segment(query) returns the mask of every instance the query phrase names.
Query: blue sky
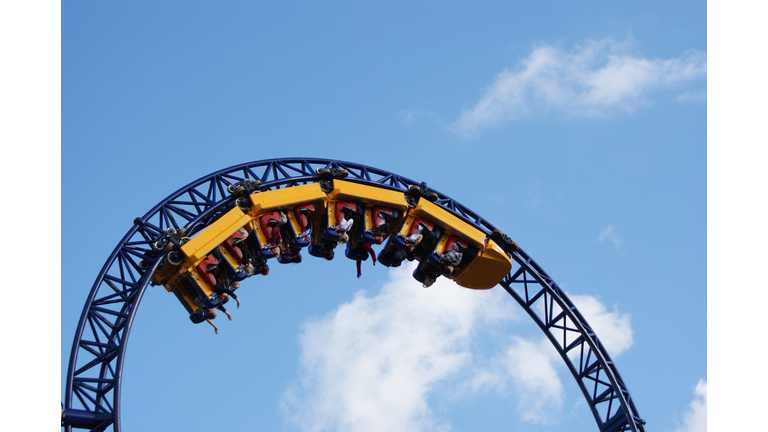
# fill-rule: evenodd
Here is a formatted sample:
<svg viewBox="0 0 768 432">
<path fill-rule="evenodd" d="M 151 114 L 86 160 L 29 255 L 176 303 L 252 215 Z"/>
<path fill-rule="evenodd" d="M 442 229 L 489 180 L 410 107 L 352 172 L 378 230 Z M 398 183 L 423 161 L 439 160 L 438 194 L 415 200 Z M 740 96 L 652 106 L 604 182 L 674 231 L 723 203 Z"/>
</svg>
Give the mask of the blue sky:
<svg viewBox="0 0 768 432">
<path fill-rule="evenodd" d="M 104 260 L 133 220 L 180 186 L 215 170 L 246 161 L 289 156 L 320 156 L 368 164 L 423 181 L 463 203 L 508 232 L 575 298 L 590 305 L 614 348 L 613 354 L 642 414 L 654 429 L 671 431 L 682 424 L 697 384 L 706 378 L 706 28 L 704 3 L 616 9 L 608 3 L 589 8 L 557 2 L 535 10 L 491 2 L 479 6 L 326 4 L 322 6 L 148 2 L 128 5 L 65 4 L 62 8 L 62 244 L 62 374 L 84 298 Z M 122 412 L 125 430 L 165 429 L 364 430 L 539 430 L 594 430 L 593 420 L 574 383 L 533 326 L 502 292 L 466 293 L 439 286 L 427 292 L 398 272 L 366 266 L 363 278 L 354 278 L 354 263 L 340 258 L 331 263 L 309 259 L 298 266 L 274 266 L 270 277 L 246 282 L 233 322 L 220 322 L 218 337 L 209 326 L 192 326 L 175 298 L 159 288 L 147 292 L 132 331 L 125 365 Z M 439 325 L 441 317 L 454 315 L 451 326 Z M 429 311 L 409 307 L 415 302 L 430 305 Z M 474 299 L 451 302 L 449 294 Z"/>
<path fill-rule="evenodd" d="M 370 165 L 419 180 L 461 202 L 508 233 L 565 289 L 608 347 L 650 431 L 700 432 L 707 412 L 708 77 L 707 6 L 706 2 L 581 3 L 557 2 L 517 5 L 506 2 L 361 5 L 352 3 L 294 4 L 177 2 L 79 3 L 61 4 L 60 123 L 61 224 L 60 397 L 62 401 L 71 342 L 86 297 L 104 261 L 135 219 L 184 184 L 214 171 L 243 162 L 297 156 L 333 158 Z M 534 324 L 502 289 L 476 293 L 445 282 L 423 290 L 406 271 L 364 265 L 362 279 L 355 278 L 354 262 L 340 256 L 333 261 L 306 259 L 300 265 L 273 265 L 269 277 L 245 280 L 231 323 L 218 318 L 219 336 L 208 325 L 192 325 L 175 297 L 156 286 L 146 292 L 131 333 L 124 370 L 122 416 L 123 430 L 282 430 L 286 431 L 461 430 L 592 431 L 596 426 L 575 382 Z"/>
</svg>

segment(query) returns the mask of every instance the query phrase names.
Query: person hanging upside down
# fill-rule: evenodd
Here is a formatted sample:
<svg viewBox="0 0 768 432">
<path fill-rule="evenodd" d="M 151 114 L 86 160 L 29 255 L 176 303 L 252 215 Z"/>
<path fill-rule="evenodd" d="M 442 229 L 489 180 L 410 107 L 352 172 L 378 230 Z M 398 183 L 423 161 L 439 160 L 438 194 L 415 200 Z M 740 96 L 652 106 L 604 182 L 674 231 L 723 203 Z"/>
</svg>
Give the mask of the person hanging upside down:
<svg viewBox="0 0 768 432">
<path fill-rule="evenodd" d="M 240 286 L 239 281 L 231 281 L 219 273 L 216 273 L 216 283 L 214 287 L 214 290 L 217 296 L 218 296 L 224 300 L 224 297 L 230 297 L 234 298 L 237 303 L 238 310 L 240 306 L 240 302 L 235 292 Z"/>
<path fill-rule="evenodd" d="M 229 313 L 223 305 L 229 301 L 229 296 L 225 293 L 219 296 L 219 297 L 222 301 L 222 303 L 218 306 L 215 308 L 221 311 L 228 317 L 229 321 L 232 321 L 232 317 L 231 313 Z"/>
<path fill-rule="evenodd" d="M 463 244 L 456 240 L 453 244 L 452 249 L 444 254 L 442 264 L 440 269 L 443 276 L 448 277 L 452 274 L 456 266 L 458 266 L 462 260 L 464 248 Z"/>
<path fill-rule="evenodd" d="M 360 243 L 362 249 L 360 253 L 360 257 L 356 259 L 357 277 L 360 278 L 361 276 L 361 263 L 363 259 L 369 255 L 371 256 L 374 267 L 376 263 L 376 257 L 374 252 L 370 245 L 366 243 Z"/>
<path fill-rule="evenodd" d="M 270 246 L 275 249 L 279 252 L 279 245 L 282 240 L 281 231 L 280 227 L 288 222 L 287 215 L 280 209 L 280 220 L 273 219 L 269 219 L 266 224 L 265 231 L 265 235 Z"/>
<path fill-rule="evenodd" d="M 423 237 L 423 232 L 425 225 L 419 222 L 417 229 L 414 233 L 407 237 L 407 240 L 405 248 L 406 251 L 409 255 L 413 253 L 414 248 L 422 241 Z"/>
<path fill-rule="evenodd" d="M 396 219 L 397 215 L 396 211 L 392 210 L 391 214 L 382 209 L 378 211 L 377 217 L 375 217 L 376 225 L 372 229 L 368 231 L 374 236 L 376 244 L 382 244 L 386 236 L 389 232 L 390 228 L 390 219 Z"/>
<path fill-rule="evenodd" d="M 347 233 L 351 228 L 354 222 L 354 220 L 350 217 L 347 219 L 345 214 L 345 218 L 342 218 L 338 226 L 339 233 L 338 242 L 343 244 L 349 242 L 349 236 Z"/>
</svg>

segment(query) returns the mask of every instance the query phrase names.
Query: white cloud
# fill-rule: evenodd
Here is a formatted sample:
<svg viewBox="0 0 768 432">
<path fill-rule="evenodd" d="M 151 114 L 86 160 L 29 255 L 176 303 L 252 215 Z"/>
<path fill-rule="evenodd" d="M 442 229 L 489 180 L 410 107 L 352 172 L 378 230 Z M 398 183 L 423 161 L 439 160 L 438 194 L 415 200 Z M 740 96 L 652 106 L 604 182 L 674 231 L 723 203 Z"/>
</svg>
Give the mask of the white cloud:
<svg viewBox="0 0 768 432">
<path fill-rule="evenodd" d="M 568 294 L 569 297 L 600 340 L 610 356 L 614 358 L 629 349 L 634 343 L 629 314 L 621 314 L 615 304 L 613 309 L 610 313 L 606 306 L 596 297 L 588 295 L 574 295 Z"/>
<path fill-rule="evenodd" d="M 674 432 L 706 432 L 707 428 L 707 380 L 701 379 L 694 389 L 694 398 L 690 404 L 689 408 L 683 415 L 683 424 L 678 427 Z"/>
<path fill-rule="evenodd" d="M 707 64 L 706 53 L 691 51 L 678 58 L 666 59 L 648 59 L 631 55 L 627 43 L 616 43 L 609 40 L 589 41 L 583 46 L 577 46 L 570 53 L 549 45 L 538 46 L 513 70 L 504 69 L 484 91 L 482 96 L 474 107 L 464 110 L 450 128 L 453 132 L 466 137 L 474 136 L 484 129 L 540 111 L 555 111 L 569 115 L 594 117 L 607 115 L 617 111 L 630 112 L 641 105 L 647 103 L 646 94 L 655 89 L 683 84 L 706 77 Z"/>
<path fill-rule="evenodd" d="M 509 345 L 486 362 L 476 362 L 474 375 L 468 380 L 467 385 L 474 394 L 493 391 L 514 401 L 518 412 L 523 420 L 541 424 L 557 424 L 563 401 L 563 385 L 556 370 L 561 364 L 561 359 L 547 338 L 532 339 L 512 335 Z"/>
<path fill-rule="evenodd" d="M 399 120 L 403 122 L 406 127 L 412 126 L 418 122 L 431 122 L 438 125 L 443 124 L 443 121 L 437 112 L 430 110 L 422 110 L 408 107 L 410 108 L 399 111 L 398 116 Z"/>
<path fill-rule="evenodd" d="M 542 203 L 541 194 L 540 179 L 537 179 L 534 184 L 528 185 L 527 203 L 530 207 L 539 209 Z"/>
<path fill-rule="evenodd" d="M 517 388 L 516 397 L 518 410 L 524 419 L 535 423 L 548 424 L 556 423 L 557 414 L 562 407 L 563 395 L 563 386 L 555 370 L 555 362 L 561 361 L 548 339 L 542 339 L 538 342 L 518 337 L 514 337 L 512 342 L 502 358 L 506 367 L 505 371 L 515 384 Z"/>
<path fill-rule="evenodd" d="M 623 240 L 617 236 L 615 232 L 615 228 L 610 224 L 606 229 L 602 231 L 598 237 L 598 241 L 602 242 L 606 239 L 613 243 L 617 251 L 621 251 L 621 247 L 623 243 Z"/>
<path fill-rule="evenodd" d="M 511 399 L 523 420 L 543 424 L 558 422 L 565 392 L 557 370 L 565 372 L 564 365 L 549 341 L 542 337 L 501 336 L 508 344 L 493 342 L 491 350 L 476 342 L 504 324 L 520 320 L 522 314 L 517 304 L 501 289 L 482 291 L 467 290 L 441 278 L 429 289 L 423 289 L 411 276 L 414 262 L 390 271 L 390 281 L 383 286 L 379 294 L 370 296 L 363 290 L 325 317 L 306 321 L 299 336 L 301 350 L 299 379 L 284 392 L 281 404 L 288 421 L 306 431 L 392 431 L 452 430 L 452 425 L 435 414 L 430 404 L 441 400 L 453 403 L 491 390 Z M 610 311 L 593 296 L 573 296 L 575 302 L 613 355 L 627 349 L 632 343 L 629 316 Z"/>
<path fill-rule="evenodd" d="M 424 289 L 411 278 L 412 264 L 391 271 L 392 280 L 383 287 L 380 294 L 370 297 L 362 290 L 352 299 L 324 318 L 306 322 L 299 338 L 302 349 L 301 362 L 302 378 L 285 393 L 282 405 L 290 421 L 307 431 L 333 430 L 346 431 L 389 431 L 450 430 L 451 426 L 435 417 L 427 402 L 430 393 L 448 379 L 465 373 L 472 364 L 470 341 L 479 324 L 511 319 L 519 315 L 502 290 L 480 292 L 461 288 L 441 277 L 430 289 Z"/>
<path fill-rule="evenodd" d="M 421 111 L 415 110 L 410 108 L 401 111 L 399 115 L 403 122 L 408 126 L 412 125 L 416 119 L 418 117 L 422 115 Z"/>
<path fill-rule="evenodd" d="M 676 100 L 680 102 L 696 102 L 707 103 L 707 92 L 706 90 L 707 89 L 695 92 L 687 91 L 684 93 L 677 96 Z"/>
<path fill-rule="evenodd" d="M 524 420 L 542 424 L 552 424 L 558 421 L 563 403 L 563 388 L 555 368 L 562 368 L 562 361 L 548 339 L 542 337 L 538 342 L 514 336 L 511 344 L 502 355 L 496 357 L 492 372 L 481 370 L 474 384 L 474 391 L 486 387 L 503 393 L 507 386 L 507 379 L 511 379 L 514 384 L 518 410 Z M 629 315 L 620 313 L 615 305 L 612 312 L 596 297 L 588 295 L 576 295 L 568 294 L 569 297 L 598 336 L 611 357 L 614 358 L 630 348 L 634 342 Z M 573 361 L 580 354 L 572 350 L 571 355 Z M 565 342 L 569 343 L 575 339 L 575 334 Z M 556 316 L 559 310 L 552 312 Z M 537 303 L 536 307 L 544 305 Z M 543 309 L 538 312 L 543 315 Z"/>
</svg>

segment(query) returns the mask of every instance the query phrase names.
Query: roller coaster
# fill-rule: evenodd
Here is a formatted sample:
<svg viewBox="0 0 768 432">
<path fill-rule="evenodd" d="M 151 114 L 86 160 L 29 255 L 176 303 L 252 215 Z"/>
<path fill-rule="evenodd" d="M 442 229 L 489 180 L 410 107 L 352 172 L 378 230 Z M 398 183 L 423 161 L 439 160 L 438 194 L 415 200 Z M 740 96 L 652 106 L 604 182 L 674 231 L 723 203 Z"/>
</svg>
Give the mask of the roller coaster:
<svg viewBox="0 0 768 432">
<path fill-rule="evenodd" d="M 382 246 L 377 259 L 383 266 L 396 267 L 406 260 L 419 262 L 412 277 L 426 288 L 443 276 L 468 289 L 489 289 L 499 285 L 519 303 L 549 339 L 576 380 L 601 432 L 644 431 L 644 423 L 613 361 L 586 320 L 550 276 L 507 235 L 458 202 L 418 182 L 375 168 L 348 162 L 314 158 L 285 158 L 250 162 L 215 172 L 179 189 L 135 222 L 105 262 L 88 296 L 76 332 L 69 361 L 61 423 L 65 430 L 80 429 L 120 431 L 120 400 L 123 362 L 134 316 L 147 286 L 161 286 L 175 295 L 193 324 L 211 323 L 217 309 L 227 312 L 222 303 L 234 297 L 239 282 L 249 277 L 268 274 L 270 259 L 282 264 L 302 262 L 305 249 L 312 257 L 331 260 L 342 246 L 346 257 L 357 262 L 359 277 L 361 261 L 376 260 L 374 245 Z"/>
</svg>

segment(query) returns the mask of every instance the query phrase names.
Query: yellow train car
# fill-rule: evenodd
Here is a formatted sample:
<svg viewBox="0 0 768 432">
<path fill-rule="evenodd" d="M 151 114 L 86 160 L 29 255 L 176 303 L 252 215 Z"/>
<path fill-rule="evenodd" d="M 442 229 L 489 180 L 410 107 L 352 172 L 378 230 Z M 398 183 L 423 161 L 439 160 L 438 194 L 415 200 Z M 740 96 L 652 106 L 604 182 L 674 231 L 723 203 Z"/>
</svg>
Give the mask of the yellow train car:
<svg viewBox="0 0 768 432">
<path fill-rule="evenodd" d="M 402 192 L 340 180 L 333 180 L 333 188 L 328 194 L 328 202 L 326 212 L 327 225 L 325 229 L 330 233 L 339 226 L 339 221 L 347 215 L 352 218 L 354 222 L 348 234 L 349 239 L 347 245 L 346 256 L 351 259 L 367 259 L 367 253 L 361 252 L 358 243 L 375 244 L 381 244 L 404 219 L 409 207 Z"/>
<path fill-rule="evenodd" d="M 209 300 L 209 303 L 215 303 L 217 296 L 215 291 L 216 279 L 212 272 L 214 268 L 218 266 L 219 261 L 212 252 L 194 266 L 190 268 L 185 278 L 192 288 L 199 296 L 204 301 Z"/>
<path fill-rule="evenodd" d="M 225 241 L 211 252 L 216 257 L 219 262 L 218 267 L 222 274 L 227 278 L 230 283 L 234 281 L 240 282 L 249 276 L 242 262 L 243 253 L 230 242 Z"/>
<path fill-rule="evenodd" d="M 222 303 L 215 293 L 215 280 L 208 272 L 206 266 L 213 265 L 218 265 L 226 256 L 234 266 L 235 261 L 227 250 L 220 251 L 221 245 L 238 230 L 252 219 L 238 207 L 234 207 L 188 241 L 180 247 L 183 257 L 181 264 L 175 266 L 167 265 L 153 275 L 153 283 L 162 284 L 168 292 L 173 292 L 188 312 L 193 322 L 200 322 L 200 307 L 207 309 L 214 308 Z"/>
<path fill-rule="evenodd" d="M 181 250 L 185 257 L 182 266 L 189 267 L 193 264 L 203 259 L 206 255 L 229 237 L 236 231 L 245 226 L 251 219 L 250 215 L 246 214 L 237 207 L 235 207 L 223 215 L 181 247 Z"/>
<path fill-rule="evenodd" d="M 240 281 L 248 277 L 244 264 L 246 257 L 255 258 L 265 265 L 267 259 L 277 256 L 280 263 L 301 262 L 300 249 L 308 245 L 311 255 L 331 260 L 340 235 L 339 224 L 342 219 L 354 219 L 348 233 L 346 257 L 360 261 L 367 258 L 370 245 L 385 244 L 378 258 L 385 266 L 399 266 L 404 259 L 420 261 L 413 278 L 429 287 L 440 275 L 452 279 L 460 286 L 472 289 L 489 289 L 496 285 L 512 269 L 512 261 L 505 251 L 491 238 L 475 227 L 428 199 L 418 198 L 414 194 L 334 178 L 324 191 L 317 182 L 250 194 L 250 207 L 234 207 L 178 248 L 183 257 L 180 264 L 163 266 L 153 276 L 153 284 L 163 284 L 168 291 L 174 293 L 196 323 L 202 319 L 200 308 L 216 307 L 216 277 Z M 219 272 L 215 278 L 211 271 L 212 265 Z"/>
<path fill-rule="evenodd" d="M 210 225 L 193 237 L 179 248 L 184 258 L 178 266 L 166 265 L 153 275 L 153 283 L 164 285 L 166 290 L 170 292 L 174 291 L 177 285 L 202 261 L 207 257 L 210 252 L 216 248 L 236 231 L 250 221 L 250 217 L 236 207 L 220 217 Z"/>
<path fill-rule="evenodd" d="M 414 258 L 422 261 L 413 276 L 422 283 L 440 275 L 439 268 L 447 246 L 460 242 L 464 249 L 462 261 L 449 273 L 450 278 L 463 287 L 475 289 L 489 289 L 496 285 L 511 270 L 512 262 L 505 252 L 482 232 L 471 225 L 455 216 L 443 208 L 425 199 L 420 199 L 416 207 L 411 210 L 396 236 L 392 237 L 385 250 L 385 262 L 390 259 L 389 265 L 408 256 L 409 237 L 420 232 L 423 236 L 416 248 L 412 246 Z M 420 243 L 427 241 L 426 247 Z M 406 253 L 398 252 L 406 249 Z M 431 235 L 432 241 L 427 240 Z"/>
<path fill-rule="evenodd" d="M 300 185 L 258 193 L 251 195 L 252 206 L 247 213 L 253 220 L 250 231 L 254 233 L 264 253 L 262 257 L 266 259 L 277 255 L 277 248 L 280 248 L 282 253 L 289 253 L 289 248 L 298 249 L 309 245 L 311 221 L 318 218 L 325 207 L 326 195 L 317 182 L 305 185 Z"/>
<path fill-rule="evenodd" d="M 188 283 L 183 283 L 176 287 L 178 288 L 172 291 L 176 296 L 180 302 L 191 316 L 198 314 L 202 312 L 199 307 L 195 301 L 195 295 L 191 289 Z"/>
</svg>

